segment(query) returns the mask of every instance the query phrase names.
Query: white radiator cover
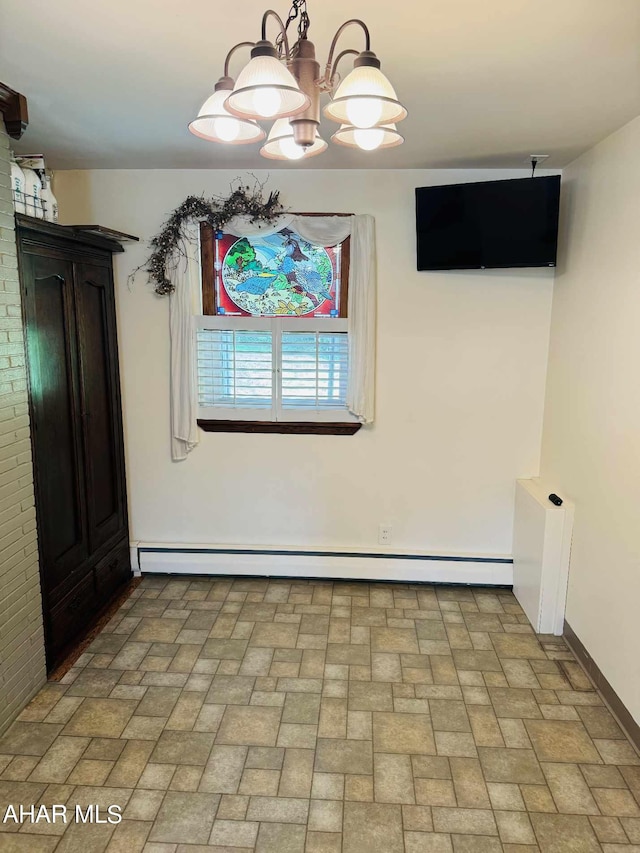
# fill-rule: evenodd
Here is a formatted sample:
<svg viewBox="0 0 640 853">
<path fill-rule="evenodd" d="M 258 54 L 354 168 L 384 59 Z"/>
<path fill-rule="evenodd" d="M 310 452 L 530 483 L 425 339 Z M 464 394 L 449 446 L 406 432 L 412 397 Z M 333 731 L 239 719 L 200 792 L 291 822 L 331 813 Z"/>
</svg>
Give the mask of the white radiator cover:
<svg viewBox="0 0 640 853">
<path fill-rule="evenodd" d="M 515 595 L 537 633 L 561 635 L 563 630 L 569 567 L 572 531 L 575 507 L 572 502 L 563 497 L 563 504 L 559 508 L 549 501 L 548 496 L 553 490 L 543 485 L 538 478 L 517 480 L 516 487 L 514 522 L 513 567 L 513 590 Z"/>
</svg>

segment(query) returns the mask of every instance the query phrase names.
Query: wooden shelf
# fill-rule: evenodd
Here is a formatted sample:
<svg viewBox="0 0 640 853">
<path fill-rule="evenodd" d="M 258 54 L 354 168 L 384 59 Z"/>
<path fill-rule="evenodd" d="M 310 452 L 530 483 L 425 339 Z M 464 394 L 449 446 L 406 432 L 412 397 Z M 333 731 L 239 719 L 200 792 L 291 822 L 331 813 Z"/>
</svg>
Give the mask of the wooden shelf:
<svg viewBox="0 0 640 853">
<path fill-rule="evenodd" d="M 113 253 L 119 253 L 124 252 L 123 242 L 125 237 L 129 240 L 138 240 L 130 235 L 122 235 L 119 239 L 113 236 L 107 236 L 107 231 L 112 235 L 121 233 L 106 228 L 104 234 L 97 234 L 82 230 L 77 230 L 78 226 L 67 226 L 26 215 L 17 213 L 15 216 L 17 225 L 22 229 L 36 235 L 46 238 L 54 237 L 60 239 L 64 239 L 70 242 L 107 250 Z"/>
</svg>

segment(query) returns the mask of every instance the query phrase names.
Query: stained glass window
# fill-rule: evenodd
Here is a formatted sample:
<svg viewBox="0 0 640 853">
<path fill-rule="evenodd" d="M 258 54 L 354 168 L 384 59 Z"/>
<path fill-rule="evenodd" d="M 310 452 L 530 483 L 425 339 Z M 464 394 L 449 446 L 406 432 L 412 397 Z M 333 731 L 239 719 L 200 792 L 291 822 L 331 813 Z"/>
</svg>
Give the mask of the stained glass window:
<svg viewBox="0 0 640 853">
<path fill-rule="evenodd" d="M 233 317 L 251 316 L 256 317 L 296 316 L 310 318 L 336 318 L 346 316 L 346 282 L 342 282 L 346 272 L 344 245 L 326 248 L 309 243 L 291 229 L 286 228 L 269 236 L 245 237 L 219 232 L 214 237 L 213 257 L 205 262 L 213 263 L 214 315 Z"/>
<path fill-rule="evenodd" d="M 349 364 L 347 301 L 350 243 L 349 238 L 335 248 L 311 244 L 289 227 L 270 235 L 251 237 L 214 231 L 208 224 L 201 227 L 203 317 L 199 318 L 195 344 L 197 350 L 199 415 L 206 420 L 261 422 L 269 421 L 347 423 L 355 420 L 346 405 Z"/>
</svg>

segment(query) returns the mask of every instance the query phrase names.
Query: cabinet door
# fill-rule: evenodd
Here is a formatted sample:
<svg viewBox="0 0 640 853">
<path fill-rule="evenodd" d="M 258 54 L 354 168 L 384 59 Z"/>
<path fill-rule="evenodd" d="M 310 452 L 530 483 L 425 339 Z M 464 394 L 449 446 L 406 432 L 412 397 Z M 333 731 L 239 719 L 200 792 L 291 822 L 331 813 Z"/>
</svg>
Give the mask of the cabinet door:
<svg viewBox="0 0 640 853">
<path fill-rule="evenodd" d="M 26 252 L 22 257 L 27 352 L 31 399 L 32 433 L 36 479 L 36 495 L 38 514 L 38 530 L 43 586 L 48 597 L 54 598 L 78 580 L 72 576 L 81 570 L 88 555 L 88 537 L 84 499 L 84 477 L 81 433 L 79 428 L 80 402 L 73 292 L 73 271 L 71 263 L 64 259 Z"/>
<path fill-rule="evenodd" d="M 126 532 L 126 518 L 123 450 L 113 281 L 110 267 L 81 261 L 75 265 L 75 277 L 84 437 L 89 539 L 92 553 L 116 535 Z"/>
</svg>

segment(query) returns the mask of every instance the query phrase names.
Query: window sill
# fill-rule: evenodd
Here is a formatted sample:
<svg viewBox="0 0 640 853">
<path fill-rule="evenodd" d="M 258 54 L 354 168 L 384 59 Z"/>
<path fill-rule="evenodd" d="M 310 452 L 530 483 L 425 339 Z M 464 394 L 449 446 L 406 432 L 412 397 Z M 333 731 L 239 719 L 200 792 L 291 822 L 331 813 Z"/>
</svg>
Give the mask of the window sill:
<svg viewBox="0 0 640 853">
<path fill-rule="evenodd" d="M 355 422 L 284 422 L 262 421 L 221 420 L 217 419 L 210 420 L 198 419 L 197 424 L 205 432 L 265 433 L 290 434 L 339 435 L 352 435 L 359 431 L 362 424 Z"/>
</svg>

